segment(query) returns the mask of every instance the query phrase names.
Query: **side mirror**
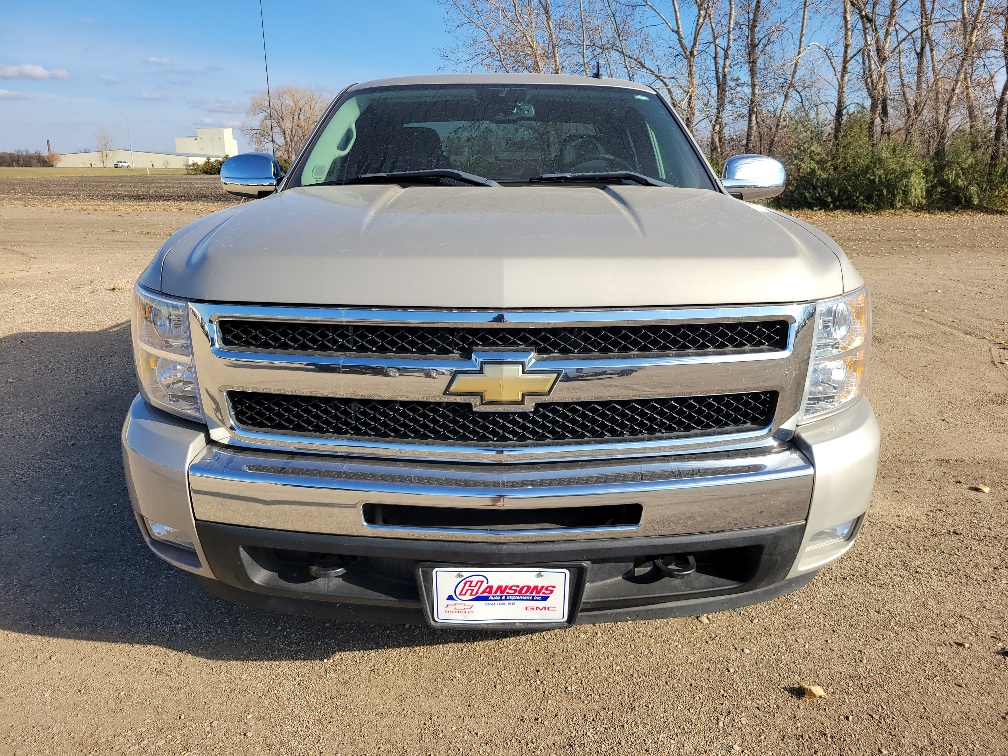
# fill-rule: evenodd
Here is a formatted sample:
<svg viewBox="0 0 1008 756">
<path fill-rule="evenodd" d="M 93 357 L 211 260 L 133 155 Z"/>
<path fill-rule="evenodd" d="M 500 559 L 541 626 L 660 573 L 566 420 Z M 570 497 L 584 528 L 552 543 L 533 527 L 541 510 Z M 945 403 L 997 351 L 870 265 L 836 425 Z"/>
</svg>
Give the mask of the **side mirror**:
<svg viewBox="0 0 1008 756">
<path fill-rule="evenodd" d="M 784 190 L 786 175 L 785 167 L 778 161 L 772 158 L 760 155 L 744 154 L 731 157 L 726 161 L 722 174 L 722 184 L 725 190 L 734 197 L 747 201 L 772 198 L 781 194 Z"/>
<path fill-rule="evenodd" d="M 252 152 L 239 154 L 225 161 L 222 166 L 220 176 L 225 191 L 240 196 L 262 197 L 274 192 L 277 184 L 283 175 L 278 162 L 270 153 Z"/>
</svg>

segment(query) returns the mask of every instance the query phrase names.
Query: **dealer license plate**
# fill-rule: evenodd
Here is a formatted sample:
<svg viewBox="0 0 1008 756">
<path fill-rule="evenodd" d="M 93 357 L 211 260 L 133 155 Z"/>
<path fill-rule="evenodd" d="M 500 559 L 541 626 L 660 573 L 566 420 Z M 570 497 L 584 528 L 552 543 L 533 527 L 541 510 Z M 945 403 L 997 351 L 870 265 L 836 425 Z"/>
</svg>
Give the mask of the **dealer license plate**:
<svg viewBox="0 0 1008 756">
<path fill-rule="evenodd" d="M 482 623 L 559 623 L 568 621 L 570 580 L 570 571 L 563 569 L 513 568 L 457 568 L 435 568 L 433 572 L 434 596 L 433 617 L 435 622 L 455 624 Z"/>
</svg>

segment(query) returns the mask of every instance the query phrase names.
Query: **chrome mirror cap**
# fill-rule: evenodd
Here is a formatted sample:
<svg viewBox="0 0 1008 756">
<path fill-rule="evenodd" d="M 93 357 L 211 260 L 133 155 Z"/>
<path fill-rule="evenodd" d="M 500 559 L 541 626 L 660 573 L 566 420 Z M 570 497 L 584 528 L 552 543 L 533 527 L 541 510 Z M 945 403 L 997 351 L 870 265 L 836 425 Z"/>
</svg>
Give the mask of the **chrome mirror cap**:
<svg viewBox="0 0 1008 756">
<path fill-rule="evenodd" d="M 225 161 L 221 168 L 220 178 L 225 191 L 240 196 L 262 197 L 274 192 L 277 184 L 283 174 L 278 163 L 271 153 L 257 152 L 239 154 Z"/>
<path fill-rule="evenodd" d="M 723 169 L 721 182 L 726 191 L 737 198 L 747 201 L 771 198 L 783 193 L 786 180 L 786 172 L 784 166 L 777 160 L 766 156 L 749 154 L 735 155 L 727 160 Z"/>
</svg>

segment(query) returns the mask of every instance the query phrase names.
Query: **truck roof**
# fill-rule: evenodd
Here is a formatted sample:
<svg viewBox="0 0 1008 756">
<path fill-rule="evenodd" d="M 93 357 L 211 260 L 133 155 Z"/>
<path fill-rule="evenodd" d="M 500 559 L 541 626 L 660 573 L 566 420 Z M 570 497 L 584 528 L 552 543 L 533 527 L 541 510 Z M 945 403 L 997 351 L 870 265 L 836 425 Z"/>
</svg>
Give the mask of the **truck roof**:
<svg viewBox="0 0 1008 756">
<path fill-rule="evenodd" d="M 378 79 L 351 85 L 349 91 L 375 87 L 391 87 L 425 85 L 477 84 L 494 85 L 567 85 L 617 87 L 639 90 L 654 93 L 653 89 L 645 84 L 618 79 L 570 75 L 518 73 L 463 73 L 401 77 Z"/>
</svg>

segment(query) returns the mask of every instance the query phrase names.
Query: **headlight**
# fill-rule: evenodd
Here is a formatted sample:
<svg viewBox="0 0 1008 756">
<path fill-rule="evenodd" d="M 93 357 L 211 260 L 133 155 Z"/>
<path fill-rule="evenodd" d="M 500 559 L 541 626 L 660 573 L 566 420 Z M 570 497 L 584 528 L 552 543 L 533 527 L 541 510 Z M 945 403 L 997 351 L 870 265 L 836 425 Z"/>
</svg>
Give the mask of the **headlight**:
<svg viewBox="0 0 1008 756">
<path fill-rule="evenodd" d="M 195 366 L 193 362 L 187 305 L 184 301 L 156 295 L 138 286 L 134 292 L 133 338 L 135 363 L 141 392 L 148 402 L 157 407 L 190 419 L 203 419 Z"/>
<path fill-rule="evenodd" d="M 862 394 L 869 341 L 869 308 L 866 290 L 863 288 L 843 297 L 818 302 L 816 308 L 814 341 L 801 421 L 807 421 L 847 406 Z"/>
</svg>

